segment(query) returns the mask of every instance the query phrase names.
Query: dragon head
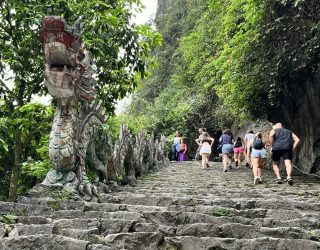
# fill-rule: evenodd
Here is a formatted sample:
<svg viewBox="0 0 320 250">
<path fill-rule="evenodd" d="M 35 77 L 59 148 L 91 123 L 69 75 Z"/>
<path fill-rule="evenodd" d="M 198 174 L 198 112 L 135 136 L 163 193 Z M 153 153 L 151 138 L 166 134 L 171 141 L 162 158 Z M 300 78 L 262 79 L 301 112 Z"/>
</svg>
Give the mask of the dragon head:
<svg viewBox="0 0 320 250">
<path fill-rule="evenodd" d="M 90 100 L 94 98 L 95 91 L 91 86 L 92 76 L 93 72 L 92 67 L 92 62 L 91 58 L 84 58 L 90 56 L 90 53 L 83 52 L 83 44 L 81 40 L 79 29 L 75 27 L 67 26 L 63 18 L 56 16 L 49 16 L 44 18 L 43 23 L 43 29 L 40 34 L 41 41 L 45 54 L 45 71 L 44 75 L 45 79 L 44 83 L 52 97 L 58 100 L 67 100 L 71 99 L 76 100 Z"/>
</svg>

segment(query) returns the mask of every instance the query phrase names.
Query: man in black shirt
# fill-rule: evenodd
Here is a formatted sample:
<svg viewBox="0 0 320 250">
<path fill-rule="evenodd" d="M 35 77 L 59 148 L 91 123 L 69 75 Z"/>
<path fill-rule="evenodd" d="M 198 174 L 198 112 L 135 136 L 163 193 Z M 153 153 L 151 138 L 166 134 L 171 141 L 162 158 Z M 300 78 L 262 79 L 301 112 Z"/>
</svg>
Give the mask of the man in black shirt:
<svg viewBox="0 0 320 250">
<path fill-rule="evenodd" d="M 282 183 L 280 173 L 280 158 L 282 157 L 284 161 L 286 167 L 287 177 L 287 182 L 289 185 L 293 185 L 293 181 L 291 176 L 292 170 L 292 156 L 293 152 L 296 148 L 300 141 L 300 140 L 294 133 L 287 129 L 285 129 L 281 123 L 277 123 L 270 132 L 269 139 L 272 146 L 272 151 L 273 169 L 277 179 L 276 183 L 280 184 Z"/>
</svg>

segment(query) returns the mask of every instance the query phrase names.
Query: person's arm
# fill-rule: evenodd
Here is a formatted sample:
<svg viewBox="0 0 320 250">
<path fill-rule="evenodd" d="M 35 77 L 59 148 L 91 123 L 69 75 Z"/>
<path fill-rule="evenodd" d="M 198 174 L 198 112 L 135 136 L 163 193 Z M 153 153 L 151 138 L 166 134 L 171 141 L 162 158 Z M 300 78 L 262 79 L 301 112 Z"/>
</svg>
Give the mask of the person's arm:
<svg viewBox="0 0 320 250">
<path fill-rule="evenodd" d="M 210 146 L 212 146 L 214 142 L 214 139 L 210 137 L 209 140 L 210 138 L 211 142 Z"/>
<path fill-rule="evenodd" d="M 198 139 L 195 139 L 195 141 L 199 147 L 200 145 L 200 138 L 196 138 Z"/>
<path fill-rule="evenodd" d="M 271 153 L 272 149 L 272 148 L 274 140 L 275 131 L 273 128 L 270 132 L 269 136 L 270 150 Z"/>
<path fill-rule="evenodd" d="M 251 163 L 250 150 L 247 150 L 246 153 L 249 165 Z M 248 149 L 249 149 L 251 145 L 250 141 L 248 144 L 247 142 Z"/>
<path fill-rule="evenodd" d="M 293 151 L 294 151 L 300 142 L 300 140 L 293 132 L 292 135 L 294 142 L 293 147 Z"/>
</svg>

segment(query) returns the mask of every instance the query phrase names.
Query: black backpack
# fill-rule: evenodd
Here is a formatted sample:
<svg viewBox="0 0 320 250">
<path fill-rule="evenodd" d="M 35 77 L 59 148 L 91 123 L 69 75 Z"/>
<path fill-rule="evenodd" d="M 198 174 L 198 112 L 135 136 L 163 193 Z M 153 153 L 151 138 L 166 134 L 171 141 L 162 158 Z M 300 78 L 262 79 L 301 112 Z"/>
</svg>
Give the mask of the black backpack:
<svg viewBox="0 0 320 250">
<path fill-rule="evenodd" d="M 263 147 L 264 149 L 264 142 L 263 144 L 262 139 L 259 138 L 255 138 L 252 144 L 252 146 L 254 149 L 261 150 Z"/>
<path fill-rule="evenodd" d="M 242 142 L 240 141 L 236 141 L 234 145 L 234 147 L 237 147 L 235 148 L 240 147 L 242 146 Z"/>
</svg>

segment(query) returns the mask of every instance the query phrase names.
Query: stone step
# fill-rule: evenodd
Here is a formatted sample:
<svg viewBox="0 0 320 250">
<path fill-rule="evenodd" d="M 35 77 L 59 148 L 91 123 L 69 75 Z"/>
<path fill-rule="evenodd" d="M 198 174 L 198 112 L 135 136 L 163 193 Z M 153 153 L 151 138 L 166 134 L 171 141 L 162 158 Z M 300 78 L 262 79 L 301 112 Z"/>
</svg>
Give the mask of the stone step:
<svg viewBox="0 0 320 250">
<path fill-rule="evenodd" d="M 161 233 L 142 233 L 138 232 L 140 233 L 129 233 L 111 234 L 105 237 L 104 239 L 106 243 L 106 244 L 110 244 L 114 245 L 118 247 L 118 249 L 132 249 L 141 250 L 143 249 L 148 250 L 159 249 L 160 244 L 164 241 L 164 235 Z"/>
<path fill-rule="evenodd" d="M 320 249 L 320 194 L 320 184 L 300 177 L 295 178 L 295 186 L 275 185 L 272 172 L 265 171 L 264 184 L 252 186 L 252 174 L 248 169 L 233 170 L 224 175 L 220 164 L 209 163 L 213 166 L 208 171 L 200 171 L 200 163 L 182 163 L 173 165 L 138 179 L 138 187 L 120 187 L 108 194 L 101 194 L 98 202 L 73 201 L 24 197 L 18 197 L 17 203 L 0 203 L 0 215 L 16 215 L 10 224 L 0 223 L 0 249 L 83 249 L 89 250 L 152 249 L 168 250 L 187 249 L 296 249 L 302 250 Z M 35 248 L 31 247 L 33 241 Z"/>
<path fill-rule="evenodd" d="M 264 237 L 252 239 L 244 239 L 226 238 L 204 237 L 199 237 L 182 236 L 178 237 L 166 237 L 163 243 L 159 247 L 159 249 L 176 249 L 191 250 L 198 249 L 196 250 L 213 249 L 244 249 L 248 250 L 265 249 L 290 250 L 288 249 L 297 250 L 301 250 L 305 249 L 312 250 L 320 249 L 320 243 L 313 241 L 309 240 L 293 239 L 285 239 L 268 237 Z"/>
<path fill-rule="evenodd" d="M 52 234 L 42 234 L 44 235 L 38 234 L 40 235 L 32 235 L 22 236 L 10 237 L 0 238 L 0 250 L 10 250 L 43 249 L 65 250 L 69 249 L 76 250 L 86 250 L 89 243 L 88 241 L 78 240 L 75 239 Z"/>
<path fill-rule="evenodd" d="M 53 209 L 49 207 L 45 206 L 16 203 L 4 202 L 0 202 L 0 214 L 9 214 L 19 216 L 49 216 L 53 213 Z"/>
<path fill-rule="evenodd" d="M 307 202 L 300 199 L 282 199 L 268 198 L 264 199 L 260 198 L 256 199 L 246 198 L 224 199 L 220 197 L 203 197 L 200 199 L 192 197 L 178 197 L 173 194 L 169 196 L 160 196 L 148 195 L 142 194 L 122 193 L 117 195 L 104 195 L 100 198 L 102 202 L 131 205 L 148 206 L 153 207 L 158 206 L 165 207 L 177 205 L 184 206 L 189 206 L 204 205 L 202 204 L 211 205 L 216 205 L 225 207 L 229 207 L 237 209 L 248 209 L 252 208 L 271 209 L 297 209 L 305 211 L 320 211 L 320 202 L 315 202 L 316 198 L 311 201 Z"/>
<path fill-rule="evenodd" d="M 52 234 L 53 229 L 54 225 L 52 224 L 47 224 L 33 225 L 31 224 L 27 225 L 19 224 L 15 224 L 13 228 L 9 233 L 8 236 L 10 237 L 14 237 L 30 235 L 47 234 Z"/>
</svg>

